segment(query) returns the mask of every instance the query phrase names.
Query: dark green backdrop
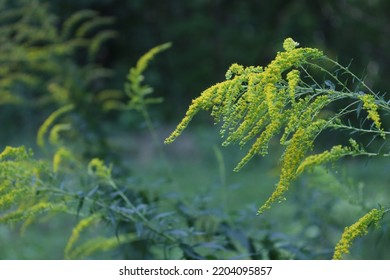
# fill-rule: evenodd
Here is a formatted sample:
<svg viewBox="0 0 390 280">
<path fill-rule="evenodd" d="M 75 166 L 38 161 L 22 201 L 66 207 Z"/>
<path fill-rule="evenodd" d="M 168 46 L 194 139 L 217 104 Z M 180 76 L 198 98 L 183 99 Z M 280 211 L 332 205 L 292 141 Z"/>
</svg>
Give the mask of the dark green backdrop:
<svg viewBox="0 0 390 280">
<path fill-rule="evenodd" d="M 112 43 L 101 56 L 103 62 L 116 68 L 118 72 L 116 83 L 119 87 L 127 70 L 141 54 L 155 45 L 168 41 L 173 42 L 173 48 L 158 58 L 149 72 L 149 80 L 157 90 L 158 94 L 166 98 L 167 104 L 164 116 L 171 120 L 182 115 L 190 100 L 206 87 L 222 79 L 227 68 L 233 62 L 248 65 L 266 64 L 280 48 L 284 38 L 290 36 L 305 46 L 322 48 L 329 55 L 347 64 L 353 59 L 352 67 L 358 74 L 367 75 L 367 81 L 378 91 L 387 91 L 390 87 L 389 75 L 390 71 L 390 2 L 385 0 L 366 0 L 297 1 L 275 0 L 271 1 L 213 0 L 194 0 L 190 1 L 174 0 L 69 0 L 67 1 L 50 1 L 51 6 L 57 14 L 64 18 L 79 9 L 90 8 L 97 10 L 103 15 L 110 15 L 116 17 L 116 27 L 120 34 L 116 42 Z"/>
</svg>

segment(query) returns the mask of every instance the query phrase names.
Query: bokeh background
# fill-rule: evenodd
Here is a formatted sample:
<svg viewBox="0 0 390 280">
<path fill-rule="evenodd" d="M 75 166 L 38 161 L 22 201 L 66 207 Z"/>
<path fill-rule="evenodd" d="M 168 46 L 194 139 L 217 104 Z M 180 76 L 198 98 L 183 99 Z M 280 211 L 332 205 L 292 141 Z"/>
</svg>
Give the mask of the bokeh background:
<svg viewBox="0 0 390 280">
<path fill-rule="evenodd" d="M 39 5 L 45 5 L 59 28 L 66 19 L 76 12 L 85 9 L 96 11 L 102 16 L 114 18 L 110 28 L 116 32 L 116 37 L 104 43 L 97 54 L 95 62 L 112 71 L 111 76 L 99 82 L 106 87 L 121 91 L 128 71 L 147 50 L 161 43 L 172 42 L 172 47 L 155 58 L 146 73 L 146 80 L 154 89 L 154 95 L 164 98 L 164 103 L 148 107 L 160 144 L 184 114 L 192 99 L 209 86 L 224 79 L 225 72 L 232 63 L 246 65 L 266 65 L 280 49 L 284 38 L 291 37 L 303 46 L 320 48 L 329 56 L 350 67 L 351 71 L 364 78 L 367 84 L 377 92 L 384 93 L 390 89 L 390 2 L 385 0 L 286 1 L 196 0 L 191 1 L 171 0 L 75 0 L 53 1 L 32 1 Z M 389 203 L 389 161 L 350 160 L 335 169 L 340 182 L 332 183 L 333 177 L 323 170 L 298 182 L 285 203 L 278 205 L 263 217 L 255 217 L 256 210 L 272 191 L 273 184 L 277 181 L 279 151 L 275 144 L 275 153 L 264 159 L 256 159 L 246 168 L 237 174 L 231 171 L 244 152 L 235 147 L 221 149 L 218 131 L 207 114 L 200 114 L 186 133 L 169 147 L 163 147 L 166 157 L 161 159 L 161 150 L 145 127 L 145 123 L 139 114 L 111 112 L 100 116 L 81 99 L 86 109 L 83 120 L 107 137 L 105 145 L 108 159 L 124 163 L 129 169 L 129 173 L 140 182 L 139 186 L 149 192 L 170 194 L 167 199 L 177 200 L 186 204 L 195 203 L 199 209 L 212 209 L 198 215 L 209 216 L 220 226 L 226 215 L 234 216 L 241 221 L 245 233 L 252 235 L 267 228 L 267 235 L 263 244 L 267 258 L 331 259 L 332 250 L 344 227 L 349 225 L 364 213 L 356 201 L 365 200 L 368 205 Z M 62 258 L 63 247 L 70 230 L 64 230 L 64 223 L 58 220 L 34 227 L 21 237 L 16 228 L 0 227 L 0 258 L 43 259 Z M 0 146 L 24 144 L 36 148 L 35 134 L 40 124 L 57 105 L 20 108 L 13 104 L 0 104 L 1 129 Z M 358 240 L 352 251 L 351 258 L 389 259 L 390 234 L 385 222 L 381 229 L 369 234 L 364 240 Z M 83 66 L 86 62 L 82 53 L 75 56 L 72 63 Z M 244 232 L 232 231 L 231 235 L 241 242 Z M 97 148 L 88 151 L 85 155 L 106 154 Z M 176 185 L 167 184 L 165 178 L 173 175 Z M 0 15 L 14 4 L 8 1 Z M 96 141 L 96 135 L 87 136 L 89 142 Z M 75 221 L 67 219 L 65 224 L 71 225 Z M 81 120 L 81 130 L 85 127 Z"/>
<path fill-rule="evenodd" d="M 112 16 L 116 19 L 115 28 L 119 34 L 117 38 L 102 56 L 102 61 L 118 70 L 117 78 L 124 76 L 128 68 L 142 54 L 153 46 L 166 42 L 173 42 L 173 48 L 157 60 L 150 74 L 160 95 L 166 97 L 167 103 L 178 110 L 165 109 L 164 116 L 171 121 L 181 116 L 190 100 L 199 94 L 202 90 L 223 78 L 227 68 L 234 62 L 244 65 L 266 65 L 274 56 L 276 51 L 281 50 L 281 44 L 286 37 L 292 37 L 303 46 L 317 47 L 333 58 L 337 58 L 341 63 L 348 64 L 352 61 L 351 67 L 358 74 L 365 77 L 377 91 L 387 91 L 389 84 L 387 77 L 390 70 L 389 61 L 390 30 L 389 3 L 383 0 L 303 1 L 241 1 L 205 0 L 183 1 L 176 0 L 160 1 L 145 0 L 119 1 L 79 0 L 81 1 L 49 1 L 54 10 L 63 20 L 78 9 L 94 9 L 107 16 Z"/>
</svg>

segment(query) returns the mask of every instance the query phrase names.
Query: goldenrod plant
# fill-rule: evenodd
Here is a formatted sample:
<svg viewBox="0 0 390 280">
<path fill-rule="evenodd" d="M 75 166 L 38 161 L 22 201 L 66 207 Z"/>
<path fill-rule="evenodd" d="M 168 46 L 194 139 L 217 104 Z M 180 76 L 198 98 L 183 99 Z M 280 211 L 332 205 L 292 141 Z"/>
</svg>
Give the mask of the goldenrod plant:
<svg viewBox="0 0 390 280">
<path fill-rule="evenodd" d="M 37 132 L 36 139 L 37 146 L 36 157 L 29 148 L 5 146 L 0 154 L 0 223 L 20 225 L 22 232 L 27 232 L 31 225 L 52 217 L 70 216 L 72 220 L 63 231 L 67 240 L 63 247 L 64 259 L 81 259 L 90 258 L 108 251 L 118 258 L 143 259 L 290 259 L 311 257 L 307 244 L 299 245 L 293 239 L 274 232 L 271 222 L 265 219 L 255 224 L 247 217 L 256 209 L 243 207 L 230 216 L 227 193 L 230 189 L 224 158 L 220 149 L 214 149 L 219 168 L 219 180 L 224 192 L 220 197 L 224 207 L 216 210 L 207 204 L 207 197 L 200 193 L 191 197 L 189 202 L 163 190 L 170 183 L 165 172 L 158 189 L 150 187 L 147 180 L 138 180 L 95 150 L 88 155 L 81 153 L 80 142 L 94 144 L 100 138 L 84 139 L 91 136 L 85 131 L 85 116 L 91 116 L 96 125 L 101 125 L 99 118 L 107 110 L 118 109 L 141 113 L 155 140 L 159 140 L 148 110 L 151 104 L 161 103 L 162 99 L 151 96 L 152 87 L 145 84 L 144 74 L 151 60 L 159 53 L 170 47 L 170 42 L 157 46 L 141 57 L 134 67 L 130 68 L 122 91 L 98 88 L 85 77 L 104 77 L 107 71 L 88 71 L 102 68 L 89 64 L 80 67 L 67 55 L 76 50 L 90 50 L 89 60 L 97 52 L 94 37 L 99 42 L 111 37 L 111 33 L 95 34 L 94 30 L 111 23 L 111 19 L 100 20 L 94 11 L 80 11 L 56 28 L 48 24 L 56 43 L 46 40 L 30 45 L 14 43 L 17 51 L 30 53 L 32 47 L 40 62 L 27 60 L 1 70 L 3 103 L 27 104 L 25 96 L 30 91 L 20 91 L 12 71 L 28 73 L 53 95 L 37 94 L 30 97 L 40 104 L 51 104 L 49 113 L 44 109 L 45 118 Z M 221 133 L 225 138 L 223 146 L 238 143 L 243 147 L 251 143 L 248 153 L 237 165 L 237 172 L 255 156 L 268 154 L 269 143 L 278 136 L 284 152 L 281 158 L 281 174 L 273 194 L 258 211 L 262 213 L 277 201 L 282 201 L 291 185 L 301 174 L 310 173 L 317 183 L 322 180 L 336 188 L 344 186 L 320 165 L 353 156 L 385 157 L 388 131 L 385 115 L 390 109 L 385 97 L 373 92 L 356 76 L 345 67 L 325 56 L 317 49 L 301 48 L 291 39 L 286 39 L 283 49 L 267 67 L 244 67 L 234 63 L 226 73 L 226 80 L 211 87 L 194 100 L 181 124 L 165 142 L 173 142 L 199 110 L 210 110 L 216 122 L 222 121 Z M 384 207 L 375 208 L 370 204 L 363 207 L 368 213 L 356 223 L 346 229 L 334 252 L 334 259 L 340 259 L 347 253 L 354 239 L 367 233 L 369 226 L 380 224 L 382 218 L 389 210 Z M 354 138 L 317 153 L 316 140 L 329 130 L 352 132 Z M 24 5 L 38 5 L 34 11 L 46 15 L 50 13 L 36 1 L 15 1 L 13 5 L 23 4 L 21 10 L 14 10 L 10 0 L 0 2 L 8 7 L 11 14 L 0 14 L 8 20 L 1 21 L 5 27 L 20 19 L 13 14 L 21 12 L 22 18 L 31 12 Z M 355 137 L 359 133 L 372 136 L 368 141 L 385 145 L 376 152 L 364 138 Z M 43 49 L 50 47 L 64 52 L 46 53 L 51 57 L 45 58 Z M 68 72 L 61 72 L 63 59 L 69 63 Z M 6 97 L 7 90 L 18 98 L 11 102 Z M 342 107 L 332 107 L 342 100 L 348 102 Z M 51 72 L 49 67 L 59 67 Z M 27 68 L 16 67 L 26 64 Z"/>
<path fill-rule="evenodd" d="M 69 140 L 68 134 L 74 134 L 77 127 L 71 117 L 79 108 L 68 103 L 49 114 L 38 130 L 36 141 L 39 149 L 45 151 L 44 158 L 38 159 L 25 147 L 7 147 L 0 155 L 0 174 L 2 183 L 0 189 L 0 223 L 21 224 L 21 232 L 28 233 L 30 226 L 60 215 L 68 215 L 77 219 L 62 231 L 68 235 L 64 251 L 64 259 L 81 259 L 90 258 L 108 251 L 120 258 L 141 259 L 149 258 L 166 259 L 178 258 L 191 259 L 252 258 L 292 258 L 292 254 L 281 248 L 280 237 L 271 235 L 271 229 L 266 225 L 263 233 L 244 232 L 243 228 L 249 220 L 241 218 L 248 215 L 241 211 L 237 220 L 233 221 L 224 214 L 220 216 L 213 214 L 212 210 L 205 210 L 202 196 L 192 198 L 192 203 L 188 204 L 179 199 L 166 198 L 167 194 L 150 192 L 139 188 L 139 182 L 128 175 L 117 176 L 119 170 L 108 161 L 97 157 L 85 158 Z M 164 44 L 145 54 L 137 65 L 133 73 L 132 82 L 126 82 L 127 87 L 135 88 L 133 82 L 138 83 L 147 63 L 156 52 L 167 48 L 170 44 Z M 146 100 L 140 102 L 129 100 L 130 104 L 137 104 L 137 111 L 147 109 L 147 96 L 140 96 Z M 291 241 L 283 239 L 283 244 Z M 218 160 L 222 163 L 221 154 Z M 135 91 L 135 95 L 143 91 Z M 136 110 L 132 105 L 130 110 Z"/>
<path fill-rule="evenodd" d="M 380 95 L 369 88 L 363 80 L 349 70 L 349 68 L 328 57 L 316 48 L 303 48 L 290 37 L 283 42 L 283 51 L 277 53 L 276 57 L 266 67 L 256 66 L 245 67 L 234 63 L 226 73 L 226 80 L 216 84 L 203 91 L 200 96 L 193 100 L 181 122 L 164 142 L 168 144 L 173 142 L 183 131 L 196 114 L 203 110 L 210 111 L 216 123 L 221 123 L 220 134 L 224 138 L 223 147 L 237 142 L 241 148 L 250 144 L 248 152 L 236 166 L 235 171 L 239 171 L 256 155 L 264 156 L 268 154 L 270 141 L 277 136 L 284 151 L 281 157 L 281 169 L 279 179 L 272 194 L 257 211 L 261 215 L 275 203 L 285 200 L 285 195 L 294 180 L 304 171 L 348 156 L 389 157 L 388 149 L 384 147 L 388 144 L 387 139 L 390 133 L 382 117 L 390 112 L 390 104 L 385 95 Z M 346 253 L 354 238 L 367 232 L 368 224 L 377 224 L 382 216 L 387 210 L 379 209 L 371 211 L 354 225 L 346 229 L 336 249 L 334 258 L 341 258 L 342 253 Z M 330 130 L 347 131 L 352 135 L 368 134 L 372 137 L 370 143 L 359 142 L 360 138 L 350 138 L 349 145 L 339 144 L 318 154 L 311 154 L 315 146 L 315 140 Z M 373 141 L 382 141 L 382 148 L 378 151 L 368 151 L 369 145 Z M 339 103 L 343 104 L 342 108 L 335 107 Z"/>
<path fill-rule="evenodd" d="M 97 159 L 91 160 L 86 169 L 87 176 L 95 179 L 90 184 L 94 187 L 84 194 L 82 189 L 73 189 L 71 184 L 80 180 L 79 184 L 88 177 L 83 176 L 74 179 L 75 169 L 71 172 L 66 172 L 64 168 L 51 171 L 47 162 L 34 159 L 32 152 L 23 147 L 11 147 L 7 146 L 0 154 L 0 177 L 2 182 L 0 189 L 0 208 L 1 212 L 0 223 L 13 224 L 23 222 L 22 230 L 25 231 L 27 226 L 43 215 L 52 215 L 56 213 L 66 213 L 79 216 L 80 220 L 73 230 L 64 251 L 66 258 L 85 258 L 98 251 L 106 251 L 138 238 L 134 232 L 114 235 L 110 238 L 101 235 L 76 245 L 82 231 L 96 223 L 101 222 L 110 214 L 112 219 L 115 212 L 116 213 L 133 221 L 137 220 L 133 213 L 138 213 L 139 218 L 146 219 L 117 187 L 111 177 L 111 168 L 105 166 L 101 160 Z M 114 197 L 111 202 L 105 200 L 110 196 L 108 187 L 112 187 Z M 120 205 L 117 196 L 122 197 L 130 209 Z M 84 203 L 89 205 L 91 212 L 82 210 Z M 107 190 L 99 190 L 99 185 Z M 61 174 L 62 178 L 58 178 L 57 174 Z M 80 163 L 76 168 L 81 168 Z"/>
<path fill-rule="evenodd" d="M 168 232 L 170 225 L 160 217 L 168 216 L 157 212 L 153 201 L 140 191 L 134 190 L 134 186 L 125 183 L 126 179 L 116 180 L 112 175 L 112 165 L 107 165 L 101 158 L 93 158 L 87 161 L 66 139 L 67 134 L 75 133 L 76 127 L 69 116 L 81 109 L 71 103 L 62 106 L 50 114 L 38 129 L 37 138 L 37 146 L 53 157 L 48 160 L 38 160 L 34 158 L 32 151 L 22 147 L 13 147 L 7 146 L 0 154 L 0 175 L 2 183 L 0 189 L 0 223 L 22 223 L 22 231 L 25 232 L 28 226 L 44 215 L 51 216 L 58 213 L 66 213 L 77 217 L 78 221 L 70 233 L 70 237 L 64 250 L 64 259 L 78 259 L 87 258 L 97 252 L 112 250 L 121 246 L 128 246 L 123 255 L 137 256 L 137 254 L 149 254 L 149 247 L 156 246 L 174 246 L 179 247 L 183 242 Z M 149 60 L 158 52 L 167 48 L 171 44 L 166 44 L 154 48 L 144 56 L 140 60 L 136 67 L 129 71 L 130 81 L 126 83 L 126 87 L 134 88 L 138 82 L 138 87 L 130 93 L 130 110 L 146 110 L 146 106 L 150 103 L 144 96 L 152 90 L 149 86 L 141 86 L 142 73 L 146 68 Z M 90 234 L 88 239 L 82 236 L 87 231 L 103 224 L 110 225 L 109 230 L 103 229 L 101 234 Z M 140 251 L 139 245 L 144 243 L 145 249 Z M 137 94 L 141 94 L 142 100 L 137 99 Z M 135 109 L 131 104 L 138 104 Z M 142 89 L 147 88 L 147 92 Z"/>
<path fill-rule="evenodd" d="M 345 229 L 340 240 L 336 245 L 333 257 L 334 260 L 342 259 L 343 255 L 349 253 L 349 249 L 351 246 L 353 241 L 356 237 L 363 236 L 368 233 L 368 228 L 371 224 L 378 225 L 383 216 L 385 212 L 383 209 L 372 209 L 372 210 L 359 219 L 357 222 L 350 226 L 345 228 Z"/>
</svg>

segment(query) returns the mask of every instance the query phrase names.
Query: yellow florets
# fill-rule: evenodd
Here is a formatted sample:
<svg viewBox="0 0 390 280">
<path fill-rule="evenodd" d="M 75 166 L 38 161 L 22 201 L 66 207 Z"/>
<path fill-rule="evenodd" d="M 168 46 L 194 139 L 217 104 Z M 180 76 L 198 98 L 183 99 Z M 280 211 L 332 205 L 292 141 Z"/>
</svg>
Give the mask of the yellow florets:
<svg viewBox="0 0 390 280">
<path fill-rule="evenodd" d="M 294 41 L 292 38 L 288 38 L 284 40 L 283 46 L 284 50 L 289 51 L 290 51 L 294 49 L 299 46 L 299 43 Z"/>
<path fill-rule="evenodd" d="M 235 76 L 237 75 L 241 75 L 244 70 L 244 68 L 243 66 L 236 63 L 235 63 L 231 65 L 225 75 L 226 80 L 230 80 L 231 79 Z"/>
<path fill-rule="evenodd" d="M 308 150 L 311 149 L 312 145 L 317 133 L 322 130 L 326 124 L 326 121 L 322 120 L 318 120 L 307 127 L 303 127 L 298 129 L 293 136 L 290 143 L 286 149 L 284 156 L 283 156 L 281 173 L 279 181 L 276 186 L 275 190 L 265 203 L 258 209 L 258 214 L 262 214 L 265 210 L 270 208 L 271 204 L 275 202 L 280 201 L 284 199 L 284 194 L 288 189 L 292 181 L 296 178 L 297 174 L 297 170 L 300 164 L 304 158 Z"/>
<path fill-rule="evenodd" d="M 74 244 L 76 243 L 80 236 L 80 233 L 84 230 L 89 227 L 93 224 L 97 222 L 101 218 L 100 214 L 94 214 L 92 215 L 87 217 L 79 221 L 79 223 L 73 228 L 72 233 L 66 245 L 65 250 L 65 258 L 70 258 L 70 253 L 72 249 Z"/>
<path fill-rule="evenodd" d="M 381 130 L 381 122 L 380 117 L 378 111 L 378 107 L 376 103 L 375 102 L 375 97 L 371 95 L 367 94 L 364 94 L 359 96 L 359 99 L 363 101 L 363 108 L 367 110 L 368 116 L 368 118 L 372 120 L 377 128 L 377 129 Z"/>
<path fill-rule="evenodd" d="M 284 52 L 278 53 L 275 59 L 266 68 L 258 67 L 244 67 L 237 64 L 233 64 L 226 73 L 227 80 L 217 84 L 207 89 L 197 98 L 193 100 L 183 119 L 172 133 L 165 141 L 165 143 L 172 143 L 182 132 L 195 115 L 201 110 L 211 110 L 216 122 L 223 120 L 221 134 L 224 135 L 227 131 L 229 140 L 224 143 L 229 144 L 231 140 L 251 138 L 255 135 L 259 134 L 267 124 L 272 123 L 273 129 L 268 129 L 267 134 L 273 136 L 278 132 L 280 127 L 286 121 L 283 115 L 283 108 L 287 102 L 286 90 L 280 87 L 278 83 L 283 83 L 283 79 L 282 74 L 292 67 L 296 67 L 304 63 L 309 59 L 317 58 L 323 56 L 322 52 L 316 49 L 304 48 L 299 48 L 295 49 L 290 47 Z M 287 39 L 286 42 L 292 44 L 292 39 Z M 268 142 L 270 138 L 264 136 L 264 140 Z M 265 121 L 262 116 L 267 116 Z M 259 128 L 255 132 L 253 128 Z M 265 103 L 267 107 L 262 106 Z M 293 46 L 297 46 L 295 42 Z"/>
<path fill-rule="evenodd" d="M 33 155 L 31 150 L 27 150 L 24 146 L 18 147 L 6 146 L 4 150 L 0 153 L 0 161 L 7 160 L 7 159 L 18 160 L 22 160 L 30 158 Z"/>
<path fill-rule="evenodd" d="M 351 148 L 349 147 L 344 147 L 340 145 L 339 145 L 332 147 L 330 151 L 325 151 L 322 153 L 316 155 L 312 155 L 305 158 L 305 159 L 300 165 L 296 172 L 299 174 L 303 172 L 303 171 L 315 165 L 319 165 L 332 161 L 336 160 L 351 153 Z"/>
<path fill-rule="evenodd" d="M 94 175 L 98 178 L 104 180 L 111 180 L 111 176 L 112 166 L 107 167 L 102 160 L 98 159 L 99 158 L 95 158 L 91 160 L 88 165 L 88 172 L 90 175 Z"/>
<path fill-rule="evenodd" d="M 165 143 L 171 143 L 178 137 L 197 113 L 202 110 L 210 110 L 216 122 L 222 122 L 220 134 L 227 139 L 223 142 L 224 146 L 237 141 L 242 146 L 252 139 L 255 139 L 249 151 L 238 164 L 234 170 L 237 171 L 245 165 L 253 156 L 267 154 L 270 140 L 285 127 L 285 131 L 282 142 L 287 139 L 289 134 L 294 134 L 291 141 L 287 146 L 283 162 L 282 173 L 280 180 L 273 195 L 259 211 L 268 208 L 273 201 L 279 200 L 287 189 L 291 181 L 295 178 L 297 169 L 320 129 L 324 128 L 324 123 L 315 119 L 320 110 L 330 102 L 329 98 L 320 96 L 316 98 L 308 99 L 303 102 L 295 101 L 295 92 L 300 80 L 300 73 L 296 68 L 300 67 L 310 60 L 322 57 L 322 52 L 316 49 L 308 48 L 297 48 L 298 44 L 288 37 L 283 44 L 285 51 L 277 54 L 274 60 L 265 67 L 244 67 L 234 63 L 226 73 L 226 80 L 207 89 L 197 98 L 193 100 L 187 111 L 185 116 L 170 136 L 166 138 Z"/>
<path fill-rule="evenodd" d="M 294 69 L 287 74 L 288 88 L 288 92 L 292 103 L 295 99 L 295 93 L 296 87 L 297 87 L 300 80 L 300 73 L 298 70 Z"/>
<path fill-rule="evenodd" d="M 368 227 L 372 224 L 377 225 L 382 217 L 384 212 L 384 210 L 373 209 L 361 218 L 355 223 L 349 227 L 346 227 L 339 242 L 337 244 L 334 252 L 333 259 L 336 260 L 342 259 L 343 254 L 348 254 L 353 241 L 355 238 L 363 236 L 368 233 Z"/>
<path fill-rule="evenodd" d="M 53 162 L 52 167 L 53 165 L 53 170 L 56 174 L 59 170 L 60 166 L 64 159 L 71 160 L 73 160 L 74 157 L 71 151 L 64 147 L 60 147 L 56 152 L 53 157 Z"/>
</svg>

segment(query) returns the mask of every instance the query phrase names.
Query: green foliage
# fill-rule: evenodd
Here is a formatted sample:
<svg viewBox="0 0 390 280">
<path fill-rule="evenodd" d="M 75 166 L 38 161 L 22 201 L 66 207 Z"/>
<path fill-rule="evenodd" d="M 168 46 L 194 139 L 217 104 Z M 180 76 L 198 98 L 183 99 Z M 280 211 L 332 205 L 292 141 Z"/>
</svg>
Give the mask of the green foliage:
<svg viewBox="0 0 390 280">
<path fill-rule="evenodd" d="M 382 219 L 384 213 L 384 209 L 373 209 L 366 214 L 355 223 L 348 227 L 346 227 L 340 240 L 336 246 L 334 254 L 333 259 L 342 259 L 342 254 L 348 254 L 351 246 L 354 239 L 359 236 L 363 236 L 368 233 L 368 228 L 371 224 L 378 225 L 380 220 Z"/>
<path fill-rule="evenodd" d="M 49 202 L 49 197 L 45 195 L 39 195 L 39 189 L 51 181 L 43 179 L 49 174 L 46 163 L 32 159 L 32 152 L 27 150 L 23 147 L 14 148 L 7 146 L 0 155 L 0 175 L 2 183 L 0 190 L 1 197 L 0 202 L 0 208 L 3 212 L 0 218 L 0 222 L 5 223 L 13 223 L 23 221 L 31 222 L 34 217 L 40 214 L 49 212 L 53 213 L 66 210 L 65 204 L 60 201 L 53 200 Z"/>
<path fill-rule="evenodd" d="M 197 113 L 201 110 L 210 110 L 216 122 L 223 122 L 220 131 L 222 137 L 226 137 L 223 146 L 238 142 L 242 148 L 251 139 L 255 139 L 249 151 L 234 169 L 238 171 L 255 155 L 265 156 L 268 152 L 270 140 L 280 134 L 280 144 L 285 146 L 281 161 L 280 177 L 273 193 L 259 209 L 258 214 L 262 213 L 274 203 L 284 200 L 284 195 L 291 184 L 303 170 L 310 166 L 320 165 L 347 156 L 390 156 L 390 153 L 376 152 L 367 152 L 354 140 L 350 139 L 351 147 L 336 145 L 318 155 L 307 155 L 313 148 L 315 139 L 327 129 L 346 130 L 355 133 L 371 133 L 373 141 L 379 135 L 383 140 L 382 148 L 386 143 L 386 137 L 390 132 L 382 128 L 379 110 L 390 113 L 389 103 L 384 97 L 375 93 L 360 79 L 346 67 L 323 55 L 320 50 L 309 48 L 297 48 L 298 44 L 288 37 L 283 44 L 284 51 L 278 53 L 275 59 L 265 67 L 245 67 L 233 63 L 226 74 L 226 80 L 207 89 L 196 99 L 194 99 L 182 121 L 164 143 L 171 143 L 178 137 Z M 321 114 L 333 103 L 343 100 L 348 100 L 349 104 L 332 114 Z M 356 113 L 361 126 L 354 126 L 350 120 L 352 113 Z M 318 82 L 315 76 L 319 70 L 325 77 L 325 83 Z M 366 110 L 366 117 L 359 115 L 362 108 Z M 373 123 L 366 128 L 369 121 Z"/>
</svg>

